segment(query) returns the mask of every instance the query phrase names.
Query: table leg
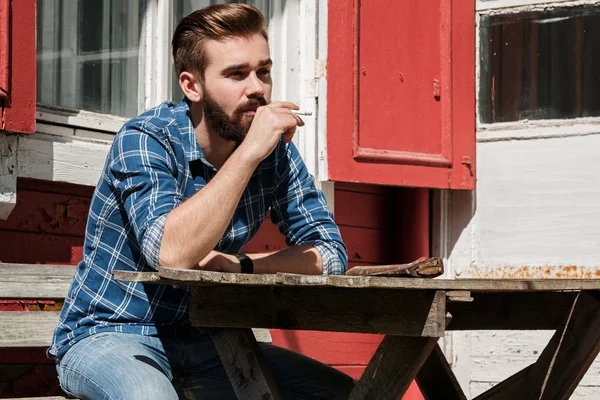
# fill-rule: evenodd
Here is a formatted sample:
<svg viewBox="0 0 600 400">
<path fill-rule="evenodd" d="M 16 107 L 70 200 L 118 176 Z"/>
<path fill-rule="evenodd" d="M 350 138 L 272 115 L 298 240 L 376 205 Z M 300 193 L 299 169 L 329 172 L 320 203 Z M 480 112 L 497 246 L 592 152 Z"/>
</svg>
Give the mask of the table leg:
<svg viewBox="0 0 600 400">
<path fill-rule="evenodd" d="M 466 400 L 466 397 L 446 359 L 440 347 L 436 344 L 434 348 L 418 373 L 416 379 L 419 387 L 426 400 Z"/>
<path fill-rule="evenodd" d="M 423 364 L 436 344 L 439 338 L 393 336 L 388 334 L 384 338 L 349 397 L 349 400 L 368 400 L 372 399 L 383 400 L 396 400 L 401 398 L 408 389 Z"/>
<path fill-rule="evenodd" d="M 265 360 L 256 340 L 250 328 L 210 328 L 210 334 L 238 399 L 249 400 L 259 399 L 264 400 L 270 399 L 277 400 L 282 398 L 273 378 L 271 371 Z"/>
<path fill-rule="evenodd" d="M 360 379 L 348 397 L 352 400 L 397 400 L 405 393 L 435 346 L 440 337 L 405 336 L 386 335 L 369 363 Z M 439 329 L 441 324 L 445 319 L 446 309 L 445 305 L 446 295 L 444 291 L 438 291 L 434 295 L 430 303 L 420 305 L 428 315 L 427 320 L 438 328 L 436 331 L 443 337 L 443 329 Z"/>
<path fill-rule="evenodd" d="M 517 373 L 476 398 L 476 400 L 527 399 L 568 399 L 571 395 L 600 351 L 600 294 L 596 292 L 581 291 L 576 297 L 565 322 L 557 330 L 540 356 L 537 362 Z"/>
</svg>

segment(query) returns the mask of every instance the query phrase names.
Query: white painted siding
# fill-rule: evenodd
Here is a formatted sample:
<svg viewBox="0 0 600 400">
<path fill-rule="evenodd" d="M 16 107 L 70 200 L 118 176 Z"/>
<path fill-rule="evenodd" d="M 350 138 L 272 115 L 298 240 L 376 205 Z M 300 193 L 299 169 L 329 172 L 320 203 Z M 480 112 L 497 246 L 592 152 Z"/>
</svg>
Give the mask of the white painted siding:
<svg viewBox="0 0 600 400">
<path fill-rule="evenodd" d="M 542 139 L 486 141 L 482 137 L 477 144 L 477 186 L 474 195 L 467 192 L 455 192 L 451 194 L 448 260 L 457 278 L 479 277 L 496 278 L 521 274 L 534 278 L 554 276 L 564 270 L 564 266 L 577 266 L 576 273 L 595 276 L 595 272 L 600 270 L 600 160 L 597 153 L 600 146 L 600 133 L 587 133 Z M 469 333 L 452 333 L 448 339 L 453 343 L 451 360 L 458 378 L 470 399 L 535 361 L 553 333 L 548 331 L 538 332 L 500 332 L 482 331 Z M 600 361 L 596 361 L 585 376 L 572 398 L 577 399 L 600 399 Z"/>
</svg>

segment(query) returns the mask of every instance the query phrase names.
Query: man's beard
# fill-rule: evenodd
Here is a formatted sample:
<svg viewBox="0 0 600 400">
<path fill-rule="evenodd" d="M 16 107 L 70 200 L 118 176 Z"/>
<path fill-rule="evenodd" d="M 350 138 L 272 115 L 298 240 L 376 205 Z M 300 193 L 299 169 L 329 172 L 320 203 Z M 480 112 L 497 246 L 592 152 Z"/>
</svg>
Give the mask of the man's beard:
<svg viewBox="0 0 600 400">
<path fill-rule="evenodd" d="M 226 140 L 235 142 L 238 147 L 246 136 L 250 128 L 253 118 L 244 117 L 244 112 L 250 109 L 254 109 L 257 107 L 266 105 L 267 101 L 263 96 L 250 98 L 244 106 L 237 108 L 230 117 L 226 112 L 204 88 L 203 109 L 204 116 L 207 120 L 207 125 L 222 138 Z"/>
</svg>

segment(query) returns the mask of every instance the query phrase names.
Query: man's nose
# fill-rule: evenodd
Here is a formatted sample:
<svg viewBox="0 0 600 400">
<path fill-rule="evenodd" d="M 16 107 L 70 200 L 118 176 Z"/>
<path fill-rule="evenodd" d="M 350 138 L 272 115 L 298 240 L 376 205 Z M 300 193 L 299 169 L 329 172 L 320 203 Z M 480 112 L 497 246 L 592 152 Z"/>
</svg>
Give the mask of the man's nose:
<svg viewBox="0 0 600 400">
<path fill-rule="evenodd" d="M 264 83 L 258 78 L 257 74 L 253 72 L 249 74 L 248 83 L 246 89 L 246 96 L 249 97 L 260 96 L 264 96 Z"/>
</svg>

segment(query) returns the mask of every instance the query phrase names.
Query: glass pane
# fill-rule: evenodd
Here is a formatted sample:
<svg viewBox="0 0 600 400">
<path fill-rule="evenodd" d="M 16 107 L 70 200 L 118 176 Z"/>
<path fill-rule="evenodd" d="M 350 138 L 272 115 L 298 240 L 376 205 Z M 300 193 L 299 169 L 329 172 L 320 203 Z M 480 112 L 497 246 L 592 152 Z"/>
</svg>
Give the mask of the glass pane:
<svg viewBox="0 0 600 400">
<path fill-rule="evenodd" d="M 146 7 L 147 0 L 37 0 L 37 89 L 38 103 L 44 105 L 130 117 L 135 116 L 140 110 L 141 103 L 138 97 L 139 78 L 143 57 L 140 47 L 142 24 Z"/>
<path fill-rule="evenodd" d="M 253 5 L 261 11 L 265 17 L 267 24 L 269 23 L 269 6 L 270 0 L 200 0 L 175 0 L 173 19 L 173 30 L 174 30 L 181 18 L 200 8 L 215 4 L 240 3 Z M 183 94 L 179 86 L 178 78 L 173 69 L 172 76 L 172 97 L 173 101 L 179 101 L 183 98 Z"/>
<path fill-rule="evenodd" d="M 534 119 L 561 119 L 596 116 L 600 116 L 600 96 L 596 95 L 600 89 L 600 7 L 577 7 L 527 13 L 489 16 L 482 19 L 480 110 L 481 122 L 487 123 Z"/>
</svg>

